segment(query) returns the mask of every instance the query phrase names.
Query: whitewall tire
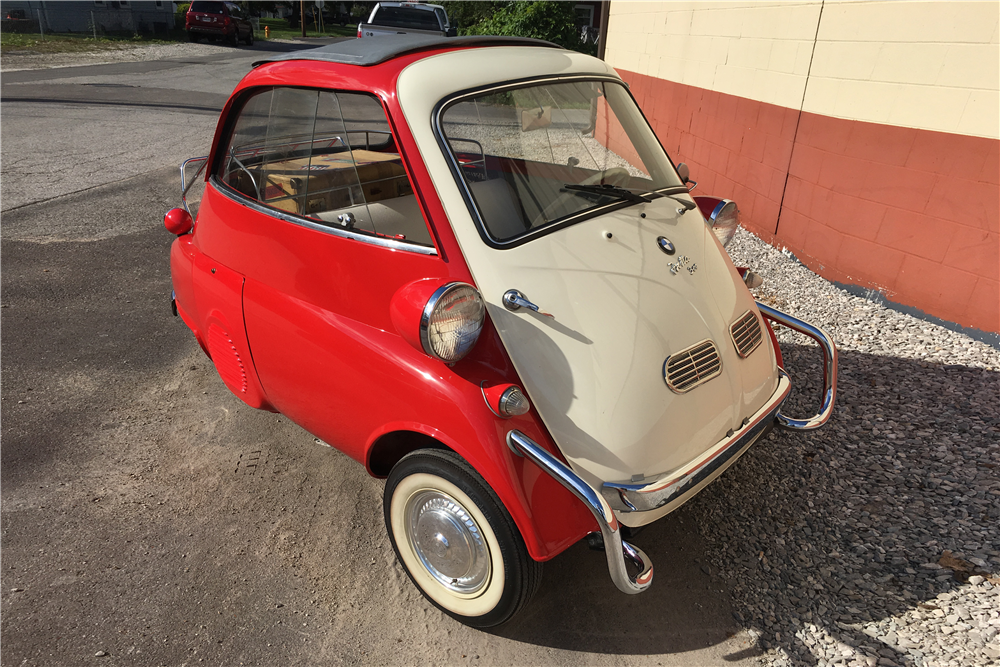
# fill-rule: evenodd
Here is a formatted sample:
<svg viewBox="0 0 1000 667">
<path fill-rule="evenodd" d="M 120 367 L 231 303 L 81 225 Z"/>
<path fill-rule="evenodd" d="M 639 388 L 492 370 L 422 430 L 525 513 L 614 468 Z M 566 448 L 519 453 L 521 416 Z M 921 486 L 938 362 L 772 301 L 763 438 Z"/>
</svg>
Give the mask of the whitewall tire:
<svg viewBox="0 0 1000 667">
<path fill-rule="evenodd" d="M 384 511 L 387 528 L 395 553 L 412 581 L 430 602 L 453 617 L 473 627 L 489 627 L 505 622 L 526 604 L 541 581 L 541 565 L 530 558 L 515 524 L 492 490 L 467 462 L 449 450 L 420 450 L 406 456 L 396 464 L 388 478 L 384 497 Z"/>
</svg>

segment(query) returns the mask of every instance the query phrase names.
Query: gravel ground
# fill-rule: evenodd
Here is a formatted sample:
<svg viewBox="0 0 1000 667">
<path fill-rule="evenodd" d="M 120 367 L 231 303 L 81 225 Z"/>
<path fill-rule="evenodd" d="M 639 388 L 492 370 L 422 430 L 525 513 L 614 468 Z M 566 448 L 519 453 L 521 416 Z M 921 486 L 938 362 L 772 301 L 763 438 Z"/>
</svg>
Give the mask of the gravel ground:
<svg viewBox="0 0 1000 667">
<path fill-rule="evenodd" d="M 811 434 L 773 433 L 691 503 L 713 552 L 713 564 L 732 585 L 736 618 L 756 636 L 768 665 L 929 666 L 1000 665 L 1000 437 L 1000 351 L 968 337 L 846 293 L 809 271 L 792 257 L 741 230 L 729 249 L 737 265 L 749 266 L 765 278 L 756 292 L 759 299 L 823 327 L 837 341 L 840 352 L 837 407 L 830 424 Z M 787 414 L 805 416 L 818 406 L 819 381 L 801 383 L 805 377 L 819 378 L 822 363 L 817 347 L 787 330 L 779 334 L 790 374 L 802 384 L 791 398 Z"/>
</svg>

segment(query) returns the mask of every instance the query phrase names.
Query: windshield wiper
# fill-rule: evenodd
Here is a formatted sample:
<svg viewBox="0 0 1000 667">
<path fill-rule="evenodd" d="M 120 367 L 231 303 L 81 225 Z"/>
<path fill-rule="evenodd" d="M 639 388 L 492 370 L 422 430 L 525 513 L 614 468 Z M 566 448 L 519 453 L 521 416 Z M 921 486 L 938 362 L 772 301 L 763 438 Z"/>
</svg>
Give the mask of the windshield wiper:
<svg viewBox="0 0 1000 667">
<path fill-rule="evenodd" d="M 561 190 L 565 191 L 578 192 L 601 196 L 605 196 L 633 203 L 648 203 L 653 200 L 647 195 L 660 196 L 655 193 L 650 193 L 640 194 L 621 187 L 609 184 L 597 184 L 587 185 L 565 184 Z"/>
<path fill-rule="evenodd" d="M 602 196 L 608 196 L 633 203 L 649 203 L 654 198 L 667 197 L 684 206 L 677 212 L 682 215 L 686 212 L 697 208 L 697 204 L 677 197 L 672 194 L 651 191 L 637 192 L 633 190 L 609 184 L 576 185 L 567 183 L 561 190 L 568 191 L 574 191 Z"/>
</svg>

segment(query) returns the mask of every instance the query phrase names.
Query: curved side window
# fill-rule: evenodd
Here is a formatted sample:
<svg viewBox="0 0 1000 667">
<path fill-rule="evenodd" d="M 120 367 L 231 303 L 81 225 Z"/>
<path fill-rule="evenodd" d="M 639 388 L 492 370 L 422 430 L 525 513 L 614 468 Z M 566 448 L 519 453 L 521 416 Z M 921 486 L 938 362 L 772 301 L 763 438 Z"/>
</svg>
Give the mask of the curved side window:
<svg viewBox="0 0 1000 667">
<path fill-rule="evenodd" d="M 408 179 L 382 107 L 375 97 L 363 94 L 280 87 L 261 90 L 246 98 L 233 127 L 216 175 L 227 186 L 254 201 L 322 225 L 429 246 L 434 245 Z"/>
</svg>

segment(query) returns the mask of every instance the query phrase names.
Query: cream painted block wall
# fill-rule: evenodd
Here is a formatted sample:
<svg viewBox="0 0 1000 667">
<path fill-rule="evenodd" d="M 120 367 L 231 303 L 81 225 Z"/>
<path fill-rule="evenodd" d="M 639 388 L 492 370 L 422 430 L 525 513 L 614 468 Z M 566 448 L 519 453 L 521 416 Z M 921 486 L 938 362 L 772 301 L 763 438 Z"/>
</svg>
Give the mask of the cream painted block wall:
<svg viewBox="0 0 1000 667">
<path fill-rule="evenodd" d="M 707 89 L 810 112 L 850 119 L 1000 139 L 1000 2 L 846 0 L 770 2 L 625 2 L 611 1 L 606 59 L 614 67 Z"/>
</svg>

